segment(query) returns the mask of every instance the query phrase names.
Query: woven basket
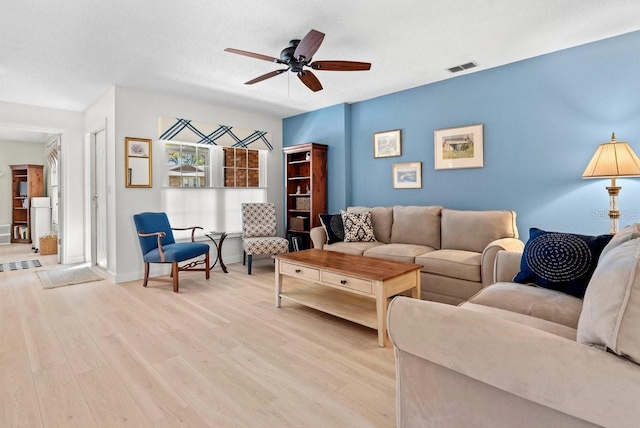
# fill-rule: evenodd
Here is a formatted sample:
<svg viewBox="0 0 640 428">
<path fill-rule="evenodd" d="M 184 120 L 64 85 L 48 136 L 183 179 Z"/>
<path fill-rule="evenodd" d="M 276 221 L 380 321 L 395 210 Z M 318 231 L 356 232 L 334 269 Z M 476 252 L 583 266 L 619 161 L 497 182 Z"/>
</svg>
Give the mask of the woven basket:
<svg viewBox="0 0 640 428">
<path fill-rule="evenodd" d="M 299 197 L 297 198 L 296 199 L 296 209 L 301 210 L 310 210 L 311 201 L 309 197 Z"/>
<path fill-rule="evenodd" d="M 48 233 L 39 238 L 39 253 L 42 255 L 50 255 L 57 254 L 57 235 L 50 233 Z"/>
<path fill-rule="evenodd" d="M 293 230 L 300 231 L 304 231 L 308 229 L 308 217 L 291 217 L 290 220 L 290 229 Z"/>
</svg>

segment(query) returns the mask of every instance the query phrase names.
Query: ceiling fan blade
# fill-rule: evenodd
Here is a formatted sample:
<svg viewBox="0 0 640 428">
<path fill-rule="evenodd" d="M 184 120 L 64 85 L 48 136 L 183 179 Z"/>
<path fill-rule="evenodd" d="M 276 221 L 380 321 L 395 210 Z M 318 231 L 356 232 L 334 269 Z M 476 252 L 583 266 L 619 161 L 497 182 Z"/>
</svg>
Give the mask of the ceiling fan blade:
<svg viewBox="0 0 640 428">
<path fill-rule="evenodd" d="M 310 89 L 315 92 L 322 90 L 323 88 L 320 82 L 317 78 L 312 72 L 308 70 L 304 70 L 297 74 L 300 80 Z"/>
<path fill-rule="evenodd" d="M 316 52 L 320 46 L 324 38 L 325 34 L 313 29 L 300 41 L 294 52 L 294 57 L 297 59 L 303 56 L 306 60 L 310 60 Z"/>
<path fill-rule="evenodd" d="M 276 63 L 284 64 L 285 62 L 280 59 L 273 57 L 256 53 L 251 52 L 237 49 L 230 48 L 226 48 L 225 51 L 228 52 L 249 57 L 263 60 Z"/>
<path fill-rule="evenodd" d="M 288 69 L 279 69 L 281 70 L 276 70 L 265 74 L 251 80 L 245 83 L 246 84 L 248 85 L 256 83 L 281 74 L 284 72 L 288 71 Z"/>
<path fill-rule="evenodd" d="M 329 71 L 363 71 L 370 70 L 371 66 L 371 63 L 362 62 L 346 61 L 316 61 L 308 65 L 314 70 Z"/>
</svg>

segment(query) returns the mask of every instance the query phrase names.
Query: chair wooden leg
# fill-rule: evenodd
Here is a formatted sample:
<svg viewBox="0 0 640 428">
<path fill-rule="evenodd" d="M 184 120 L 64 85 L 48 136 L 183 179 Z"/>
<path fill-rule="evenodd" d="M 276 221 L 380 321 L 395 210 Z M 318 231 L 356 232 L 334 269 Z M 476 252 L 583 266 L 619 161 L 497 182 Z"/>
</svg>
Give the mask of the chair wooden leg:
<svg viewBox="0 0 640 428">
<path fill-rule="evenodd" d="M 178 277 L 178 262 L 173 262 L 172 264 L 172 268 L 173 286 L 173 290 L 176 294 L 177 293 L 179 288 Z"/>
<path fill-rule="evenodd" d="M 204 268 L 206 275 L 206 276 L 207 281 L 210 277 L 210 268 L 209 270 L 210 262 L 210 255 L 208 251 L 205 256 L 205 268 Z"/>
<path fill-rule="evenodd" d="M 248 274 L 251 275 L 252 265 L 252 256 L 250 253 L 247 257 L 248 263 L 247 261 L 248 270 Z"/>
<path fill-rule="evenodd" d="M 149 270 L 149 263 L 144 263 L 144 274 L 143 287 L 147 287 L 148 282 Z"/>
</svg>

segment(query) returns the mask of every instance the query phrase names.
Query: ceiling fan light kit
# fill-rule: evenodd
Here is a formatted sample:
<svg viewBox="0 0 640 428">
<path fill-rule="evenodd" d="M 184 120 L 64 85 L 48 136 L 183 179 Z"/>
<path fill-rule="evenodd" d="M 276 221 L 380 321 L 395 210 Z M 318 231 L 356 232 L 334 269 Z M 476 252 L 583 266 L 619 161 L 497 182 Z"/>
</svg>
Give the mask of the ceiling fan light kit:
<svg viewBox="0 0 640 428">
<path fill-rule="evenodd" d="M 311 62 L 313 56 L 319 48 L 325 36 L 325 34 L 313 29 L 302 39 L 294 39 L 289 42 L 289 46 L 282 50 L 279 58 L 269 56 L 232 48 L 226 48 L 225 51 L 236 54 L 285 65 L 287 68 L 276 70 L 257 77 L 244 83 L 249 85 L 274 77 L 288 71 L 296 73 L 299 79 L 310 89 L 315 92 L 324 89 L 315 74 L 307 68 L 320 71 L 363 71 L 370 70 L 372 64 L 365 62 L 345 61 L 331 60 Z"/>
</svg>

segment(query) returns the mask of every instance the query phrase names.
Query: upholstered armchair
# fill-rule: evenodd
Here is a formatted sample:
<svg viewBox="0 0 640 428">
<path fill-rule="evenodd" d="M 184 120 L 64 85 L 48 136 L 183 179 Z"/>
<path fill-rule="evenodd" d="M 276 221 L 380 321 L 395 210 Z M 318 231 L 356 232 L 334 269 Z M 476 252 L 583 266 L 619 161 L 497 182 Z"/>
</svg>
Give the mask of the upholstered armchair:
<svg viewBox="0 0 640 428">
<path fill-rule="evenodd" d="M 248 265 L 248 274 L 251 274 L 252 266 L 252 256 L 255 254 L 281 254 L 289 252 L 289 245 L 287 239 L 277 236 L 277 226 L 276 209 L 274 203 L 243 203 L 241 207 L 242 215 L 243 262 Z"/>
<path fill-rule="evenodd" d="M 172 228 L 165 213 L 145 212 L 133 216 L 136 227 L 143 256 L 145 272 L 143 286 L 147 287 L 149 276 L 149 263 L 172 263 L 171 275 L 173 284 L 173 291 L 177 293 L 179 288 L 179 282 L 178 275 L 179 271 L 191 270 L 196 271 L 205 271 L 206 279 L 210 278 L 209 265 L 209 252 L 210 248 L 207 244 L 194 242 L 195 229 L 203 229 L 199 227 L 179 228 Z M 172 230 L 191 230 L 191 242 L 181 243 L 176 243 L 173 234 Z M 204 260 L 193 261 L 181 267 L 178 263 L 201 256 L 205 256 Z M 205 265 L 201 268 L 197 268 L 198 265 Z"/>
</svg>

